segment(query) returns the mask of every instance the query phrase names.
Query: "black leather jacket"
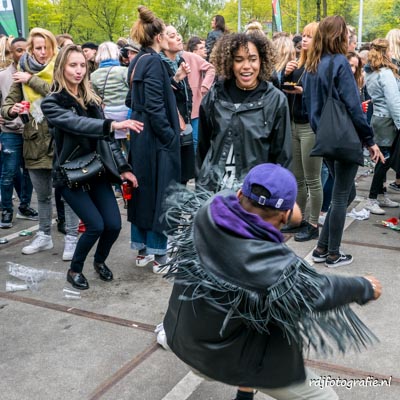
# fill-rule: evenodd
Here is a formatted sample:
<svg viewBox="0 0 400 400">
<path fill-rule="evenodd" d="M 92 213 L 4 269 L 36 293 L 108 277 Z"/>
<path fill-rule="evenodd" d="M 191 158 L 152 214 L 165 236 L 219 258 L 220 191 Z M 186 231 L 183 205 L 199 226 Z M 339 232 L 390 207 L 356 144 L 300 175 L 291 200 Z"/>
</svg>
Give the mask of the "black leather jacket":
<svg viewBox="0 0 400 400">
<path fill-rule="evenodd" d="M 41 105 L 42 110 L 46 118 L 55 143 L 55 154 L 53 162 L 53 187 L 62 186 L 66 184 L 64 179 L 59 170 L 59 165 L 65 162 L 68 157 L 74 152 L 74 158 L 84 155 L 96 150 L 100 156 L 106 168 L 108 180 L 113 183 L 121 183 L 120 174 L 132 170 L 122 153 L 120 147 L 114 139 L 114 135 L 111 131 L 111 126 L 112 120 L 105 120 L 100 106 L 93 104 L 89 104 L 86 110 L 70 95 L 65 91 L 58 93 L 52 93 L 44 99 Z"/>
<path fill-rule="evenodd" d="M 261 163 L 278 163 L 286 168 L 290 168 L 292 158 L 290 120 L 287 99 L 283 93 L 268 82 L 261 82 L 257 90 L 258 97 L 242 103 L 238 109 L 227 93 L 225 83 L 222 79 L 214 85 L 202 100 L 199 116 L 199 139 L 196 157 L 196 172 L 198 185 L 212 191 L 219 190 L 218 183 L 225 167 L 225 161 L 232 144 L 235 157 L 236 176 L 240 181 L 252 167 Z"/>
</svg>

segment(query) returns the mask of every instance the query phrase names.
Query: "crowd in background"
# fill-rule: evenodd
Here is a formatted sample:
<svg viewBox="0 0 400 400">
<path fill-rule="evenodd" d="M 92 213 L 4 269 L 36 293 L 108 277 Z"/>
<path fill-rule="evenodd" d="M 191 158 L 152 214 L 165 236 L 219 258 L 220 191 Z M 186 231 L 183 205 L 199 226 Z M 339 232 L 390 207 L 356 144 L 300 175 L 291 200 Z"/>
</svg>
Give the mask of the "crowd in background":
<svg viewBox="0 0 400 400">
<path fill-rule="evenodd" d="M 374 165 L 374 174 L 365 208 L 374 214 L 382 215 L 400 205 L 389 197 L 388 190 L 400 192 L 400 28 L 357 49 L 357 32 L 340 17 L 329 17 L 321 22 L 310 22 L 297 36 L 277 31 L 270 40 L 258 21 L 250 22 L 243 33 L 229 33 L 222 15 L 212 17 L 211 30 L 205 39 L 193 35 L 185 44 L 176 27 L 165 23 L 141 5 L 138 19 L 131 28 L 130 37 L 101 43 L 88 42 L 77 45 L 67 32 L 57 35 L 38 27 L 32 29 L 27 38 L 0 37 L 0 76 L 1 126 L 0 147 L 1 229 L 10 229 L 14 222 L 14 201 L 19 203 L 15 219 L 38 220 L 39 230 L 31 242 L 21 250 L 24 255 L 53 249 L 53 195 L 56 203 L 57 229 L 65 235 L 62 259 L 71 263 L 66 278 L 77 289 L 89 289 L 89 284 L 82 272 L 89 250 L 98 242 L 92 265 L 103 281 L 110 282 L 114 275 L 105 262 L 122 226 L 116 198 L 121 197 L 123 181 L 133 189 L 133 197 L 125 199 L 130 225 L 130 242 L 136 267 L 152 266 L 154 274 L 167 274 L 169 250 L 166 222 L 163 218 L 165 198 L 172 183 L 193 184 L 199 189 L 215 192 L 225 189 L 238 190 L 250 169 L 262 163 L 279 164 L 294 173 L 298 189 L 297 200 L 302 216 L 296 223 L 289 219 L 280 231 L 293 234 L 297 242 L 317 240 L 312 256 L 315 262 L 331 267 L 345 266 L 353 261 L 352 255 L 340 249 L 347 208 L 356 196 L 355 179 L 359 164 L 311 156 L 322 112 L 329 90 L 345 104 L 365 152 L 365 158 Z M 70 188 L 61 173 L 64 162 L 94 153 L 99 155 L 104 167 L 101 174 L 78 189 Z M 396 173 L 395 182 L 387 182 L 386 174 L 391 167 Z M 33 189 L 36 193 L 38 210 L 31 207 Z M 237 398 L 244 395 L 246 388 L 242 388 Z"/>
</svg>

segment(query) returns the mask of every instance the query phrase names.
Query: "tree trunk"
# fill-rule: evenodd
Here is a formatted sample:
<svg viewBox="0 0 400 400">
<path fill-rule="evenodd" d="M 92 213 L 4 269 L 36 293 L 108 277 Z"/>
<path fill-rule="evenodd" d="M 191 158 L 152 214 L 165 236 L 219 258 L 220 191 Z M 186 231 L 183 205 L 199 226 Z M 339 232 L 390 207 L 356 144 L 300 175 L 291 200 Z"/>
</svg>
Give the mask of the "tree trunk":
<svg viewBox="0 0 400 400">
<path fill-rule="evenodd" d="M 322 0 L 323 6 L 323 13 L 322 15 L 324 19 L 327 15 L 327 0 Z"/>
<path fill-rule="evenodd" d="M 316 20 L 318 23 L 321 19 L 321 0 L 317 0 L 317 9 Z"/>
</svg>

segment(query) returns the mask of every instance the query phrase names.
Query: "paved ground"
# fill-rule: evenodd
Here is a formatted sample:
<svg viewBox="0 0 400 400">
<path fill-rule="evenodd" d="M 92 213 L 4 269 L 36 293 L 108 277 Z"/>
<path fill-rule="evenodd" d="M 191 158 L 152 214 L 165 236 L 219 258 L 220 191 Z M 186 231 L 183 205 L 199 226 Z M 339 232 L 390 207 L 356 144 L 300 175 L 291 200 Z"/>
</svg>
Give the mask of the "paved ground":
<svg viewBox="0 0 400 400">
<path fill-rule="evenodd" d="M 213 400 L 232 399 L 235 388 L 216 383 L 206 382 L 194 375 L 173 354 L 162 349 L 155 342 L 154 328 L 163 318 L 171 288 L 170 284 L 149 270 L 134 267 L 134 257 L 129 248 L 129 225 L 124 221 L 123 230 L 109 260 L 115 277 L 114 283 L 105 283 L 99 280 L 90 264 L 93 258 L 89 257 L 84 270 L 91 286 L 90 290 L 83 292 L 80 300 L 65 299 L 62 288 L 70 286 L 64 280 L 48 279 L 40 283 L 39 291 L 5 292 L 6 281 L 17 281 L 7 273 L 7 261 L 38 268 L 65 273 L 69 264 L 62 261 L 63 237 L 53 225 L 54 249 L 30 256 L 20 254 L 26 239 L 17 235 L 23 229 L 37 230 L 33 222 L 15 220 L 14 228 L 0 231 L 0 237 L 8 237 L 10 243 L 0 245 L 0 400 L 76 400 L 80 399 L 129 400 Z M 353 353 L 344 357 L 337 355 L 322 359 L 309 353 L 307 362 L 319 375 L 332 378 L 365 379 L 370 376 L 390 379 L 391 386 L 362 386 L 364 381 L 352 389 L 336 388 L 341 399 L 396 400 L 400 399 L 400 347 L 399 343 L 400 315 L 398 311 L 400 287 L 400 233 L 380 226 L 380 216 L 373 216 L 367 221 L 348 220 L 342 247 L 354 255 L 355 262 L 334 272 L 345 275 L 373 273 L 383 282 L 384 292 L 380 300 L 364 307 L 355 307 L 359 314 L 379 337 L 381 343 L 359 354 Z M 316 241 L 299 244 L 290 239 L 288 243 L 303 257 L 308 256 Z M 361 176 L 358 181 L 358 195 L 366 197 L 370 182 L 370 176 Z M 399 215 L 399 209 L 389 211 L 386 217 Z M 356 201 L 353 205 L 362 209 L 363 202 Z M 256 399 L 267 399 L 265 395 L 257 394 Z M 400 193 L 391 197 L 400 202 Z M 126 213 L 121 204 L 121 212 L 125 221 Z M 325 267 L 318 266 L 319 270 L 330 273 Z"/>
</svg>

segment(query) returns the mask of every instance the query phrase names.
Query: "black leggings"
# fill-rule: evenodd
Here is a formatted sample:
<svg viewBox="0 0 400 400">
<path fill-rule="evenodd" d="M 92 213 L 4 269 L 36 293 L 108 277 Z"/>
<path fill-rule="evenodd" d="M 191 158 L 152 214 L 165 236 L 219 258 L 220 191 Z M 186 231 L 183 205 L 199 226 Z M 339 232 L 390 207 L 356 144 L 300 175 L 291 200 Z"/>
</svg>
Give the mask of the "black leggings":
<svg viewBox="0 0 400 400">
<path fill-rule="evenodd" d="M 90 185 L 89 191 L 77 190 L 72 190 L 67 187 L 62 187 L 61 192 L 62 196 L 72 209 L 85 224 L 86 230 L 81 236 L 78 242 L 70 267 L 74 272 L 81 273 L 83 269 L 84 263 L 88 254 L 98 239 L 99 240 L 94 257 L 94 260 L 99 263 L 103 263 L 107 258 L 114 243 L 118 237 L 121 229 L 121 216 L 115 196 L 110 183 L 103 181 L 98 181 Z"/>
</svg>

